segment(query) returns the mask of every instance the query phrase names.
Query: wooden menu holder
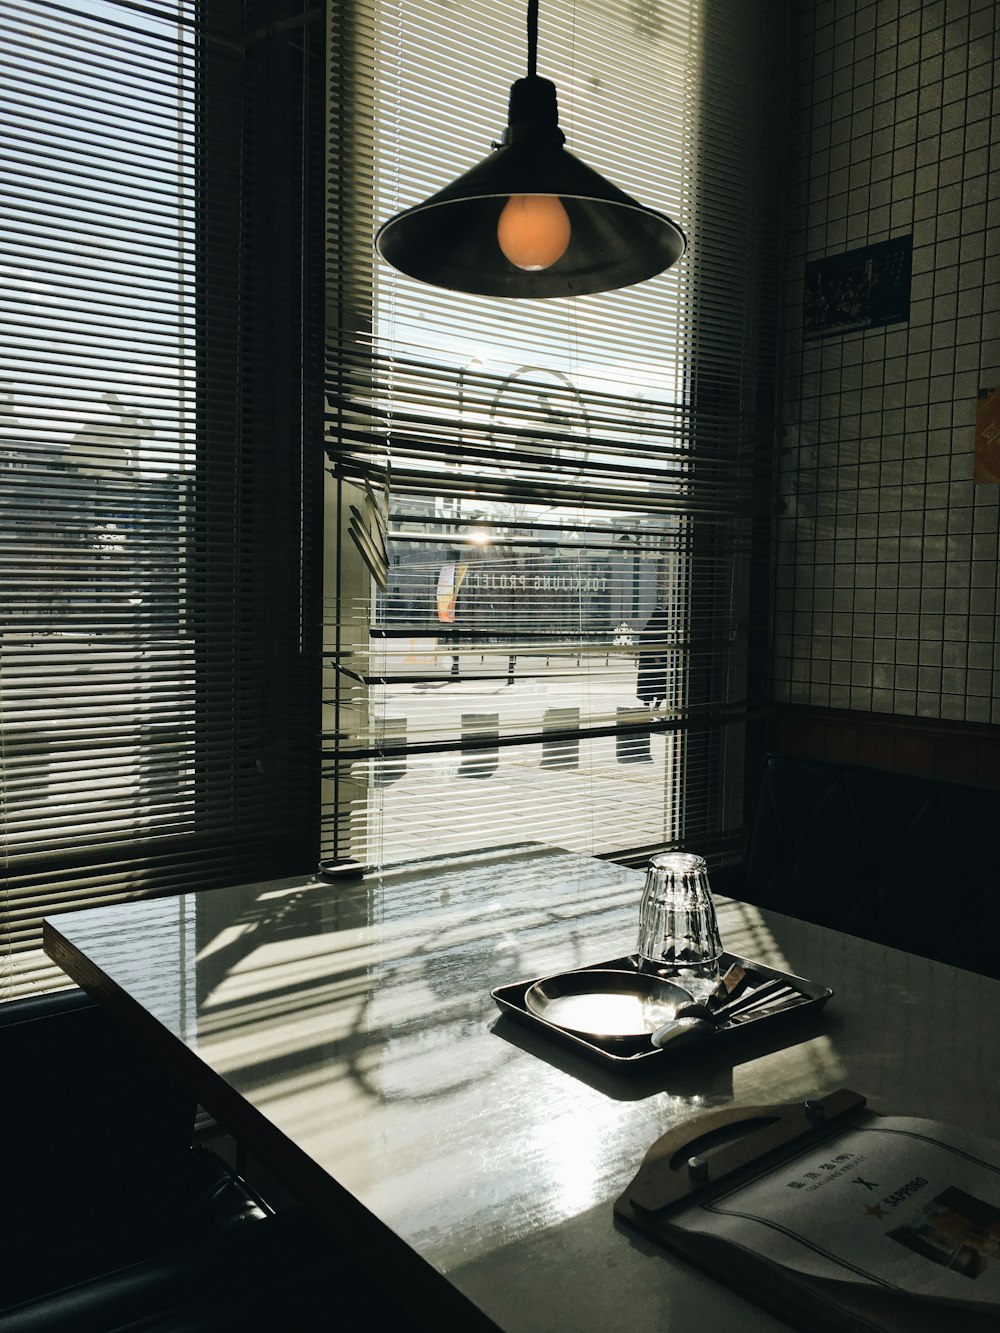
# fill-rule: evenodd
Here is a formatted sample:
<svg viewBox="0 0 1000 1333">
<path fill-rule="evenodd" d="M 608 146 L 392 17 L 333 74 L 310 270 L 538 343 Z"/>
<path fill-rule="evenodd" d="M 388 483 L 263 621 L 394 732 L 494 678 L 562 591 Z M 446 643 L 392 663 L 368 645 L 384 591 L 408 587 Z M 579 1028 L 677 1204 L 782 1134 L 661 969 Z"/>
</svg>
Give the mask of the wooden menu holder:
<svg viewBox="0 0 1000 1333">
<path fill-rule="evenodd" d="M 865 1097 L 843 1088 L 824 1097 L 802 1103 L 729 1108 L 707 1114 L 667 1132 L 649 1148 L 635 1177 L 613 1206 L 617 1218 L 698 1265 L 711 1276 L 726 1283 L 797 1328 L 812 1333 L 938 1333 L 997 1333 L 996 1312 L 961 1309 L 895 1290 L 866 1290 L 862 1300 L 841 1289 L 831 1300 L 830 1290 L 785 1270 L 755 1260 L 752 1253 L 712 1241 L 672 1220 L 679 1207 L 721 1193 L 777 1166 L 792 1153 L 839 1133 L 845 1116 L 866 1107 Z"/>
<path fill-rule="evenodd" d="M 649 1148 L 634 1179 L 615 1204 L 615 1215 L 660 1239 L 655 1215 L 712 1188 L 742 1169 L 764 1164 L 764 1160 L 808 1136 L 820 1138 L 841 1115 L 865 1107 L 866 1098 L 848 1090 L 839 1090 L 821 1099 L 768 1106 L 732 1107 L 712 1112 L 665 1133 Z"/>
</svg>

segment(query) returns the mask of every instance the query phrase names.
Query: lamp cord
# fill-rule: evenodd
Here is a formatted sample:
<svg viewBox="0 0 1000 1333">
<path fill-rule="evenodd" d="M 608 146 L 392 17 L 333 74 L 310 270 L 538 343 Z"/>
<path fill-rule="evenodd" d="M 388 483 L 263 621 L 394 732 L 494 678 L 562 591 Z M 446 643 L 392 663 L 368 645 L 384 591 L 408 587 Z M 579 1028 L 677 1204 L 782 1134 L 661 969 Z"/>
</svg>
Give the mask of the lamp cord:
<svg viewBox="0 0 1000 1333">
<path fill-rule="evenodd" d="M 536 74 L 537 54 L 538 19 L 538 0 L 528 0 L 527 13 L 528 74 L 529 77 L 534 78 Z"/>
</svg>

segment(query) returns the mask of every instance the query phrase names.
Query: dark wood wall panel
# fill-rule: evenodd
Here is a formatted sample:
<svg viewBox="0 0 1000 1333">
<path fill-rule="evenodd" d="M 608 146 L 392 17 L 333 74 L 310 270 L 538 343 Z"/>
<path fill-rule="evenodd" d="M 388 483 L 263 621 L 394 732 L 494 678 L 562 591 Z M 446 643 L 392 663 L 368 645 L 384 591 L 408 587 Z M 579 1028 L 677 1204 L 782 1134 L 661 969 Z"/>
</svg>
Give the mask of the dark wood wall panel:
<svg viewBox="0 0 1000 1333">
<path fill-rule="evenodd" d="M 833 709 L 779 705 L 774 707 L 769 725 L 769 751 L 792 757 L 828 759 L 845 763 L 859 763 L 1000 786 L 1000 728 L 990 725 L 910 718 Z"/>
</svg>

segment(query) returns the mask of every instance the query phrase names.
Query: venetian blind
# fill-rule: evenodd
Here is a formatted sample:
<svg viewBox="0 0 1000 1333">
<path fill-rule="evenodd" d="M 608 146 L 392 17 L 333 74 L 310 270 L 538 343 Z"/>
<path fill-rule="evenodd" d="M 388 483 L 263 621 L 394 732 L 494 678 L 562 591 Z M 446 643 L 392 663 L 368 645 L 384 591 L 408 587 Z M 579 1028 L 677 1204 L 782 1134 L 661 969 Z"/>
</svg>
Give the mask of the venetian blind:
<svg viewBox="0 0 1000 1333">
<path fill-rule="evenodd" d="M 2 51 L 4 284 L 0 302 L 0 542 L 4 571 L 0 596 L 0 759 L 3 783 L 0 948 L 8 970 L 19 971 L 18 954 L 37 945 L 40 915 L 144 894 L 178 892 L 289 864 L 287 806 L 299 798 L 294 778 L 287 799 L 274 772 L 288 756 L 280 742 L 283 650 L 275 651 L 273 604 L 286 605 L 291 658 L 300 652 L 298 576 L 279 535 L 301 506 L 284 501 L 256 438 L 268 432 L 269 395 L 249 378 L 265 351 L 256 332 L 261 298 L 242 265 L 257 245 L 243 164 L 255 116 L 244 104 L 248 77 L 240 7 L 187 0 L 70 0 L 11 0 Z M 267 522 L 256 511 L 265 493 L 276 507 Z"/>
<path fill-rule="evenodd" d="M 328 450 L 339 522 L 329 645 L 328 821 L 331 856 L 368 863 L 533 840 L 624 858 L 675 843 L 713 851 L 736 833 L 761 525 L 766 523 L 773 428 L 773 248 L 766 232 L 778 195 L 778 167 L 767 146 L 777 87 L 769 56 L 781 7 L 715 5 L 694 0 L 549 0 L 541 6 L 538 72 L 555 80 L 568 147 L 630 194 L 674 218 L 690 238 L 687 254 L 671 271 L 634 288 L 571 300 L 521 301 L 475 298 L 418 284 L 373 259 L 370 235 L 385 217 L 426 197 L 482 157 L 503 126 L 508 85 L 525 71 L 524 9 L 485 0 L 384 0 L 333 16 L 329 241 L 331 273 Z M 381 526 L 386 527 L 384 588 L 371 576 L 380 572 Z"/>
</svg>

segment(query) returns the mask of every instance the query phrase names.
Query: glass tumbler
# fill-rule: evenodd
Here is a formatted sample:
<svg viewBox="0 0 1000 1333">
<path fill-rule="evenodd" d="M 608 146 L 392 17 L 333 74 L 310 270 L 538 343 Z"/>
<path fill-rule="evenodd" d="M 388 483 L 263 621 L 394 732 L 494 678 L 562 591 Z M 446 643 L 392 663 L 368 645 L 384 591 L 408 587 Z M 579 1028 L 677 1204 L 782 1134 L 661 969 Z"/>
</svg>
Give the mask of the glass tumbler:
<svg viewBox="0 0 1000 1333">
<path fill-rule="evenodd" d="M 703 998 L 714 989 L 719 976 L 722 947 L 705 861 L 699 856 L 678 851 L 655 855 L 649 862 L 640 907 L 640 926 L 638 940 L 639 971 L 674 979 L 698 998 Z"/>
</svg>

